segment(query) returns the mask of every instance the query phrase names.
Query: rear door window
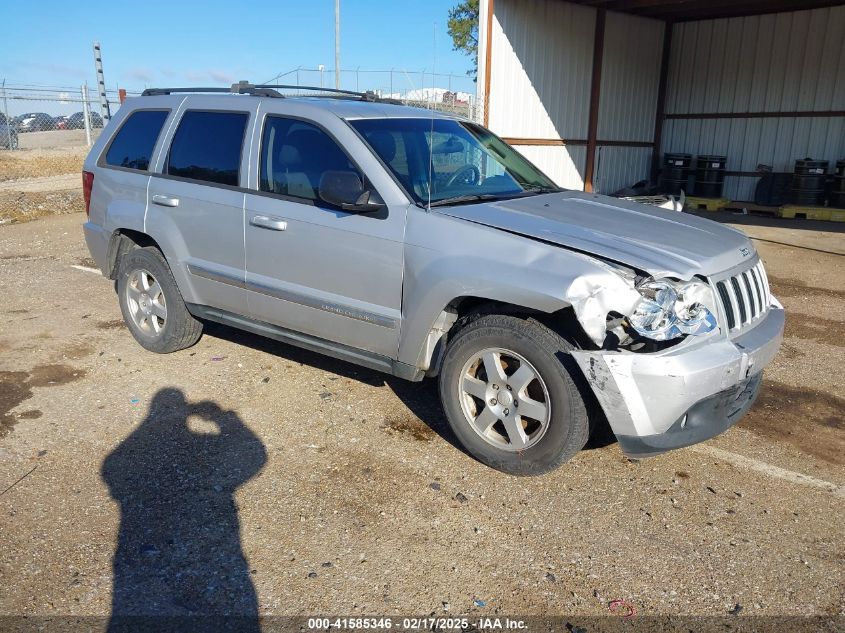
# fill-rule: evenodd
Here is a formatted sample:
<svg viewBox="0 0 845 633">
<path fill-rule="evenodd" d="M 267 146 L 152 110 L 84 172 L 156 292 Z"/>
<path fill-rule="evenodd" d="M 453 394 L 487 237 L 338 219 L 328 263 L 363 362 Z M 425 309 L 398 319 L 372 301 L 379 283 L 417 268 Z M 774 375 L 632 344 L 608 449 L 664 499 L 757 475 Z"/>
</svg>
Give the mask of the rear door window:
<svg viewBox="0 0 845 633">
<path fill-rule="evenodd" d="M 120 128 L 111 142 L 105 157 L 105 164 L 112 166 L 140 170 L 148 170 L 152 153 L 165 120 L 170 112 L 166 110 L 143 110 L 132 113 Z"/>
<path fill-rule="evenodd" d="M 245 112 L 199 111 L 186 111 L 172 140 L 165 171 L 168 175 L 200 181 L 235 186 L 239 183 L 241 157 L 245 131 L 249 115 Z"/>
</svg>

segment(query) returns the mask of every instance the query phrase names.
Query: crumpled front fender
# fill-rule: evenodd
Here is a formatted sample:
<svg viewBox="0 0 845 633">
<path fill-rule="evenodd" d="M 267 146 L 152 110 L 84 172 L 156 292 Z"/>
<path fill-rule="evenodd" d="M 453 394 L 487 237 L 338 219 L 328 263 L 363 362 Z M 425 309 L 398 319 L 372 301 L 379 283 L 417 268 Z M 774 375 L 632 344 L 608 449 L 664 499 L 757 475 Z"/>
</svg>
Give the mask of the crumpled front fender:
<svg viewBox="0 0 845 633">
<path fill-rule="evenodd" d="M 596 345 L 601 347 L 605 339 L 608 313 L 615 312 L 624 315 L 630 314 L 634 309 L 641 296 L 634 288 L 632 283 L 620 276 L 609 266 L 594 261 L 596 265 L 593 273 L 583 275 L 573 280 L 563 295 L 572 306 L 578 320 L 585 332 Z"/>
</svg>

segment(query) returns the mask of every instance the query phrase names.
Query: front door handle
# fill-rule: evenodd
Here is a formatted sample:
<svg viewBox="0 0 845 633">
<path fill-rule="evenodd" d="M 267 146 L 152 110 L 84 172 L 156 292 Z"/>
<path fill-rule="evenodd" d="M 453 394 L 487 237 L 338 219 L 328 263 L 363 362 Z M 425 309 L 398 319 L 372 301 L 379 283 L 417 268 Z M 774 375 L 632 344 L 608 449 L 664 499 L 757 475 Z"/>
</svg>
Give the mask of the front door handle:
<svg viewBox="0 0 845 633">
<path fill-rule="evenodd" d="M 159 194 L 157 194 L 152 196 L 152 202 L 158 205 L 168 207 L 178 207 L 179 203 L 179 199 L 177 198 Z"/>
<path fill-rule="evenodd" d="M 285 231 L 287 227 L 287 222 L 281 218 L 257 215 L 250 218 L 250 224 L 256 227 L 279 231 Z"/>
</svg>

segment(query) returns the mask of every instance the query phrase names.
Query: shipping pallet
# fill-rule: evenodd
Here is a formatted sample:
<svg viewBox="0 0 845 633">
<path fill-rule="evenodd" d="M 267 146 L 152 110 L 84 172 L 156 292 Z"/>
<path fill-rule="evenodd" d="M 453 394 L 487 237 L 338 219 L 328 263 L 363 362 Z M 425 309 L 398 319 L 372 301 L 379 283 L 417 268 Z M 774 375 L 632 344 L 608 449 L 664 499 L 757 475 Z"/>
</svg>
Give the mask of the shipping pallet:
<svg viewBox="0 0 845 633">
<path fill-rule="evenodd" d="M 714 211 L 720 210 L 730 203 L 731 201 L 725 198 L 708 198 L 691 196 L 687 196 L 685 204 L 687 209 Z"/>
<path fill-rule="evenodd" d="M 797 218 L 804 219 L 828 221 L 841 222 L 845 222 L 845 209 L 812 206 L 784 205 L 779 209 L 779 217 L 793 219 Z"/>
<path fill-rule="evenodd" d="M 727 211 L 738 212 L 746 212 L 750 214 L 766 214 L 774 217 L 778 217 L 780 212 L 780 208 L 776 206 L 759 205 L 751 202 L 735 201 L 731 201 L 722 208 Z"/>
</svg>

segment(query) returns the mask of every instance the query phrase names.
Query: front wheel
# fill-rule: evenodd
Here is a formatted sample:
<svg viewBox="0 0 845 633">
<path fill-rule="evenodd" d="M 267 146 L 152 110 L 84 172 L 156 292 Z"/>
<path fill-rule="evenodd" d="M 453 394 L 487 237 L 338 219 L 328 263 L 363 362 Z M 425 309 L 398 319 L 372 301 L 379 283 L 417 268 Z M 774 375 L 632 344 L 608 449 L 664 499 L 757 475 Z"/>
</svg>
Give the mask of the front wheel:
<svg viewBox="0 0 845 633">
<path fill-rule="evenodd" d="M 534 320 L 502 315 L 488 315 L 477 319 L 461 329 L 449 344 L 440 374 L 440 396 L 451 428 L 468 452 L 485 464 L 511 474 L 532 475 L 550 471 L 568 460 L 586 444 L 589 434 L 589 419 L 584 399 L 578 386 L 583 380 L 569 353 L 573 347 L 556 333 Z"/>
</svg>

